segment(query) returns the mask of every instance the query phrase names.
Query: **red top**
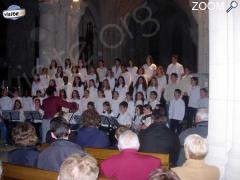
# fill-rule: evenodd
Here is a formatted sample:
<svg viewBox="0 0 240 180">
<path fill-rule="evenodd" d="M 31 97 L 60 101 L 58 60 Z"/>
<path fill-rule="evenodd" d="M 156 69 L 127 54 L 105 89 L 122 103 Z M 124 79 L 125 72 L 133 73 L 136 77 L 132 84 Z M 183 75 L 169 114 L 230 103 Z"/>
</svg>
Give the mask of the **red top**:
<svg viewBox="0 0 240 180">
<path fill-rule="evenodd" d="M 104 160 L 101 164 L 101 172 L 104 177 L 109 178 L 113 178 L 119 180 L 147 180 L 150 173 L 156 169 L 161 167 L 161 163 L 160 160 L 154 157 L 146 155 L 139 154 L 136 150 L 132 149 L 127 149 L 122 151 L 121 150 L 120 154 L 112 156 L 111 158 Z"/>
<path fill-rule="evenodd" d="M 62 110 L 62 106 L 63 107 L 67 108 L 71 110 L 77 109 L 76 107 L 76 103 L 70 103 L 65 101 L 61 98 L 56 96 L 51 96 L 43 100 L 42 109 L 44 111 L 44 115 L 43 118 L 45 119 L 49 119 L 53 117 L 56 113 Z"/>
</svg>

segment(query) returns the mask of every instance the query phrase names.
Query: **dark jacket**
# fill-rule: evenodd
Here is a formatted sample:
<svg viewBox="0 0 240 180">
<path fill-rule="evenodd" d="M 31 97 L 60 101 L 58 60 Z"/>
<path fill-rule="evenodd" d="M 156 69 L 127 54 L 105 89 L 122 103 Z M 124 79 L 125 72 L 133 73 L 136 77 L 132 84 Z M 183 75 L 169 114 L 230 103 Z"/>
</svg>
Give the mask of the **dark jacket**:
<svg viewBox="0 0 240 180">
<path fill-rule="evenodd" d="M 60 167 L 62 163 L 66 158 L 72 154 L 76 153 L 80 153 L 82 152 L 82 148 L 78 145 L 69 141 L 65 140 L 56 140 L 56 141 L 51 143 L 49 147 L 39 154 L 37 166 L 38 168 L 43 169 L 55 171 L 59 171 Z"/>
<path fill-rule="evenodd" d="M 170 130 L 165 124 L 156 123 L 152 123 L 147 129 L 140 131 L 139 135 L 140 145 L 140 151 L 146 152 L 159 153 L 168 153 L 170 156 L 170 162 L 174 165 L 175 165 L 178 157 L 180 147 L 180 143 L 177 135 Z"/>
<path fill-rule="evenodd" d="M 78 130 L 78 133 L 76 139 L 76 143 L 83 147 L 83 148 L 86 147 L 105 148 L 108 148 L 110 146 L 109 137 L 102 131 L 97 128 L 91 127 L 87 127 L 89 128 L 82 128 Z"/>
<path fill-rule="evenodd" d="M 183 165 L 183 163 L 184 163 L 186 159 L 185 158 L 184 147 L 183 149 L 185 139 L 188 135 L 195 134 L 197 134 L 205 138 L 207 137 L 208 133 L 208 122 L 206 121 L 201 121 L 203 122 L 199 122 L 196 126 L 196 127 L 189 128 L 182 132 L 179 136 L 181 147 L 179 156 L 177 164 L 179 166 Z"/>
<path fill-rule="evenodd" d="M 37 161 L 39 153 L 39 151 L 34 147 L 18 147 L 18 148 L 8 152 L 8 162 L 11 163 L 19 165 L 35 167 L 37 166 Z"/>
</svg>

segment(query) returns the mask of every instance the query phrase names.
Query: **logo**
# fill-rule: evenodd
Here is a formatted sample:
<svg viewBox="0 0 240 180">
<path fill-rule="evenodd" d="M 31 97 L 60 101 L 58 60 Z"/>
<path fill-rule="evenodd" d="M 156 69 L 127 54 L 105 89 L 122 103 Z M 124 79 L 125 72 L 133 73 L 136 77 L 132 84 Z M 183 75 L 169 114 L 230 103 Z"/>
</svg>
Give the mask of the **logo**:
<svg viewBox="0 0 240 180">
<path fill-rule="evenodd" d="M 8 7 L 8 9 L 3 11 L 3 17 L 7 19 L 16 20 L 24 16 L 25 16 L 26 12 L 25 9 L 21 9 L 18 5 L 12 5 Z"/>
</svg>

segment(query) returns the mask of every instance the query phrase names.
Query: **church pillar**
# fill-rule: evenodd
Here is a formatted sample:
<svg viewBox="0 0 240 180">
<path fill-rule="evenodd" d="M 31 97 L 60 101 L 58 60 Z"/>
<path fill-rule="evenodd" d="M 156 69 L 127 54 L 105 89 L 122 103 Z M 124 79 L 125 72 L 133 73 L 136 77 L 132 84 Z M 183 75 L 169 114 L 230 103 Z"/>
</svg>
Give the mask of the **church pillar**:
<svg viewBox="0 0 240 180">
<path fill-rule="evenodd" d="M 216 165 L 220 168 L 221 174 L 221 179 L 228 180 L 237 180 L 240 176 L 239 167 L 240 169 L 240 137 L 239 139 L 240 115 L 239 111 L 240 103 L 240 87 L 238 75 L 240 64 L 240 56 L 238 48 L 240 45 L 240 22 L 237 17 L 240 17 L 240 12 L 238 9 L 234 9 L 227 14 L 225 8 L 219 8 L 209 11 L 209 29 L 210 75 L 210 86 L 209 117 L 209 131 L 208 129 L 209 152 L 206 161 L 210 164 Z M 212 3 L 221 2 L 227 3 L 226 7 L 230 5 L 231 1 L 219 0 L 212 0 Z"/>
<path fill-rule="evenodd" d="M 209 71 L 209 16 L 208 18 L 209 13 L 208 10 L 203 10 L 205 11 L 199 10 L 197 11 L 198 27 L 198 73 L 208 73 Z"/>
<path fill-rule="evenodd" d="M 56 1 L 52 1 L 39 3 L 40 11 L 40 30 L 39 35 L 40 33 L 39 52 L 39 58 L 38 65 L 43 66 L 48 66 L 52 58 L 57 59 L 59 64 L 63 65 L 65 58 L 69 57 L 74 62 L 76 62 L 79 56 L 79 22 L 81 17 L 84 13 L 85 7 L 81 0 L 77 1 L 62 0 Z"/>
</svg>

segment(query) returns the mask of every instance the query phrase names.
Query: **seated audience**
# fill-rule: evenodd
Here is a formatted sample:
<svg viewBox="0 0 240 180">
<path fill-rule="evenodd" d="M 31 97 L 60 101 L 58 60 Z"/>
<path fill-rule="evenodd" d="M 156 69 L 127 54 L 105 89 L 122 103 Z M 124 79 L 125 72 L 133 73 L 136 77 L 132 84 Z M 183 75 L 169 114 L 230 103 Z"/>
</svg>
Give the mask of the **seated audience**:
<svg viewBox="0 0 240 180">
<path fill-rule="evenodd" d="M 16 144 L 16 149 L 12 150 L 13 151 L 8 152 L 8 162 L 15 164 L 27 166 L 31 166 L 36 167 L 39 153 L 35 146 L 37 144 L 38 140 L 35 129 L 30 123 L 26 122 L 20 124 L 12 130 L 12 136 L 14 144 L 15 146 Z"/>
<path fill-rule="evenodd" d="M 79 153 L 77 154 L 73 154 L 68 157 L 62 164 L 60 168 L 60 170 L 58 180 L 97 180 L 99 172 L 99 168 L 98 168 L 96 159 L 95 159 L 91 156 L 85 153 Z"/>
<path fill-rule="evenodd" d="M 174 172 L 170 171 L 164 172 L 162 169 L 158 169 L 154 171 L 149 175 L 149 180 L 180 180 L 180 179 Z"/>
<path fill-rule="evenodd" d="M 50 123 L 51 136 L 56 140 L 50 144 L 48 148 L 41 152 L 39 155 L 37 166 L 38 168 L 55 171 L 59 171 L 60 167 L 60 166 L 65 159 L 69 156 L 74 153 L 78 153 L 82 152 L 82 148 L 78 145 L 68 141 L 70 132 L 70 128 L 69 124 L 66 119 L 65 119 L 61 117 L 57 117 L 53 119 L 52 119 Z"/>
<path fill-rule="evenodd" d="M 187 160 L 185 162 L 182 167 L 178 167 L 171 169 L 181 178 L 179 179 L 188 180 L 218 180 L 220 177 L 219 169 L 217 167 L 208 165 L 204 162 L 204 159 L 208 152 L 208 144 L 206 139 L 196 134 L 193 134 L 188 136 L 185 140 L 184 145 L 185 155 Z"/>
<path fill-rule="evenodd" d="M 140 146 L 138 138 L 136 134 L 129 130 L 127 130 L 119 136 L 118 143 L 118 147 L 121 152 L 117 155 L 105 160 L 101 163 L 101 169 L 102 175 L 108 178 L 112 178 L 120 180 L 147 180 L 150 173 L 151 172 L 156 169 L 160 167 L 161 164 L 159 159 L 150 156 L 144 155 L 142 155 L 137 152 Z"/>
<path fill-rule="evenodd" d="M 83 124 L 83 127 L 78 130 L 77 136 L 75 142 L 80 145 L 84 148 L 85 147 L 105 148 L 108 148 L 110 145 L 109 139 L 108 137 L 103 131 L 99 130 L 100 122 L 101 122 L 100 115 L 94 110 L 85 110 L 87 111 L 83 112 L 81 119 Z"/>
<path fill-rule="evenodd" d="M 139 133 L 140 145 L 141 143 L 140 151 L 146 152 L 157 153 L 165 153 L 170 155 L 170 161 L 174 166 L 176 163 L 176 161 L 178 157 L 180 145 L 179 141 L 178 136 L 169 129 L 166 125 L 166 116 L 162 115 L 162 113 L 164 113 L 159 110 L 154 110 L 152 114 L 152 118 L 153 122 L 149 127 L 144 130 L 141 130 Z"/>
<path fill-rule="evenodd" d="M 184 147 L 184 141 L 188 135 L 195 134 L 197 134 L 205 138 L 207 137 L 208 133 L 208 109 L 199 109 L 197 112 L 195 120 L 196 126 L 196 127 L 189 128 L 184 131 L 179 135 L 180 143 L 182 148 L 181 148 L 177 164 L 180 165 L 182 165 L 184 162 L 185 161 L 184 150 L 183 145 Z"/>
</svg>

